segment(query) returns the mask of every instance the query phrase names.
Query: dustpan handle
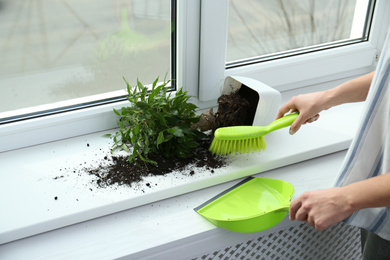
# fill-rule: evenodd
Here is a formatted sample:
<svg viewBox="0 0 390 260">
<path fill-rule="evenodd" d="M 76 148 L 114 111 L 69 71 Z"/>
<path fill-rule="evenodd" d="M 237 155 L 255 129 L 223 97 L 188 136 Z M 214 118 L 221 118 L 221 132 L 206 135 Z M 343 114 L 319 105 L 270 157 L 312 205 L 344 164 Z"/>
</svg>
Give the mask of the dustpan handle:
<svg viewBox="0 0 390 260">
<path fill-rule="evenodd" d="M 277 211 L 286 211 L 288 212 L 290 208 L 290 201 L 287 202 L 283 204 L 278 208 L 275 209 L 274 212 Z"/>
</svg>

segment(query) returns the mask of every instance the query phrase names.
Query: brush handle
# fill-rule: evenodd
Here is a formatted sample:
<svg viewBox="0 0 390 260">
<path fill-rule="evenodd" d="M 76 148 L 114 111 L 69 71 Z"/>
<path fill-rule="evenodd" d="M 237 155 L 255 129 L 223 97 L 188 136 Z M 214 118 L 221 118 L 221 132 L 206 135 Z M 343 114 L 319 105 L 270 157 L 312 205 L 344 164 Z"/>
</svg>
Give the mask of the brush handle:
<svg viewBox="0 0 390 260">
<path fill-rule="evenodd" d="M 297 112 L 295 112 L 290 114 L 276 120 L 267 126 L 267 129 L 269 132 L 277 130 L 291 125 L 295 120 L 298 117 L 299 113 Z"/>
<path fill-rule="evenodd" d="M 231 140 L 240 141 L 255 138 L 261 137 L 271 132 L 291 125 L 295 120 L 298 116 L 298 112 L 293 113 L 276 120 L 267 126 L 238 126 L 222 127 L 217 129 L 214 134 L 215 138 L 214 137 L 213 143 L 224 140 L 227 141 Z"/>
</svg>

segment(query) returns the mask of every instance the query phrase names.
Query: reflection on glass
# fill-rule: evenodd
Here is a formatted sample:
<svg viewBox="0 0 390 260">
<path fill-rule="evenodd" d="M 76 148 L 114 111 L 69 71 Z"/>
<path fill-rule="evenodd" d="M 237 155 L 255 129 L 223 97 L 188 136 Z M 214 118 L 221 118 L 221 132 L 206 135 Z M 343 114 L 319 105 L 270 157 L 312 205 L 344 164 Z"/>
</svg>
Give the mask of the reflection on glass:
<svg viewBox="0 0 390 260">
<path fill-rule="evenodd" d="M 369 0 L 336 0 L 332 1 L 312 0 L 248 0 L 244 1 L 234 0 L 230 0 L 229 5 L 228 35 L 227 50 L 227 63 L 250 58 L 270 55 L 281 52 L 317 45 L 346 40 L 366 38 L 366 15 L 369 4 Z"/>
<path fill-rule="evenodd" d="M 109 96 L 116 91 L 125 89 L 124 77 L 133 85 L 138 77 L 143 84 L 151 84 L 158 75 L 162 78 L 167 74 L 170 78 L 171 14 L 170 0 L 118 0 L 114 1 L 96 0 L 63 0 L 59 1 L 45 0 L 0 1 L 0 90 L 0 112 L 47 104 L 105 93 Z"/>
</svg>

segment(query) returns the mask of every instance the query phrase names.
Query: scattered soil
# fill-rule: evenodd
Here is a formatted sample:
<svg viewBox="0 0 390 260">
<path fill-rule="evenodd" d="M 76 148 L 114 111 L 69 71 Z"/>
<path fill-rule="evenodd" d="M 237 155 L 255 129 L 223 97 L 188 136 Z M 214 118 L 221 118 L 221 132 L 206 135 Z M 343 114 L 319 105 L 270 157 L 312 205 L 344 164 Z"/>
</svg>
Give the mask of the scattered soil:
<svg viewBox="0 0 390 260">
<path fill-rule="evenodd" d="M 194 157 L 182 159 L 168 159 L 162 156 L 157 156 L 149 159 L 156 161 L 158 165 L 149 165 L 145 167 L 143 162 L 139 160 L 134 163 L 130 164 L 126 156 L 104 156 L 104 161 L 110 160 L 109 165 L 102 163 L 95 168 L 85 170 L 90 174 L 97 176 L 96 184 L 100 187 L 106 187 L 112 185 L 126 185 L 130 186 L 141 181 L 145 177 L 151 175 L 164 175 L 176 171 L 183 172 L 183 174 L 193 175 L 195 167 L 205 169 L 213 173 L 215 169 L 219 168 L 227 164 L 226 157 L 213 155 L 209 150 L 212 139 L 212 135 L 202 141 L 201 145 L 194 150 Z M 228 95 L 222 95 L 218 100 L 218 110 L 216 114 L 211 110 L 203 114 L 203 120 L 200 125 L 196 125 L 203 131 L 211 130 L 213 134 L 216 128 L 224 126 L 247 125 L 252 125 L 259 98 L 256 92 L 254 94 L 251 89 L 242 86 L 239 91 Z"/>
<path fill-rule="evenodd" d="M 164 175 L 176 171 L 182 172 L 185 174 L 191 175 L 195 174 L 194 167 L 197 167 L 205 169 L 213 173 L 215 169 L 219 168 L 227 164 L 226 158 L 212 154 L 208 149 L 211 143 L 211 137 L 202 140 L 201 145 L 194 150 L 195 157 L 189 158 L 182 158 L 178 159 L 166 158 L 163 155 L 149 158 L 157 162 L 157 165 L 149 165 L 145 167 L 143 162 L 139 160 L 134 163 L 130 164 L 126 156 L 112 156 L 112 164 L 105 166 L 101 165 L 93 169 L 88 169 L 89 174 L 94 174 L 97 178 L 96 184 L 100 187 L 106 187 L 112 185 L 126 185 L 131 186 L 132 184 L 140 182 L 145 177 L 151 175 Z M 110 160 L 106 155 L 105 160 Z"/>
</svg>

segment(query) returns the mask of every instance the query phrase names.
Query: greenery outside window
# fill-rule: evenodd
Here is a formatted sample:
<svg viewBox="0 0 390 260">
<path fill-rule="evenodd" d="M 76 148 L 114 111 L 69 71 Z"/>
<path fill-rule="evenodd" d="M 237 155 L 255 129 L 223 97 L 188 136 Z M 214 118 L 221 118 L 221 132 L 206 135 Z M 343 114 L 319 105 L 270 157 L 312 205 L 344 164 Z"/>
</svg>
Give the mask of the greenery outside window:
<svg viewBox="0 0 390 260">
<path fill-rule="evenodd" d="M 122 76 L 134 85 L 138 77 L 144 84 L 151 84 L 159 74 L 162 81 L 165 75 L 170 79 L 176 77 L 174 65 L 175 55 L 174 33 L 175 17 L 175 1 L 165 0 L 93 1 L 89 0 L 39 1 L 18 0 L 2 2 L 0 12 L 0 32 L 2 36 L 0 42 L 0 87 L 2 91 L 0 98 L 0 123 L 30 118 L 123 100 L 125 85 Z"/>
<path fill-rule="evenodd" d="M 357 76 L 373 70 L 389 25 L 389 20 L 385 13 L 389 8 L 389 3 L 380 0 L 374 1 L 361 0 L 353 1 L 319 1 L 315 0 L 297 1 L 276 1 L 258 0 L 248 1 L 244 4 L 239 1 L 215 0 L 217 1 L 202 1 L 200 72 L 199 79 L 199 99 L 205 102 L 215 99 L 219 94 L 225 77 L 237 75 L 249 77 L 260 81 L 280 91 L 284 91 L 302 87 L 315 85 L 336 80 Z"/>
</svg>

